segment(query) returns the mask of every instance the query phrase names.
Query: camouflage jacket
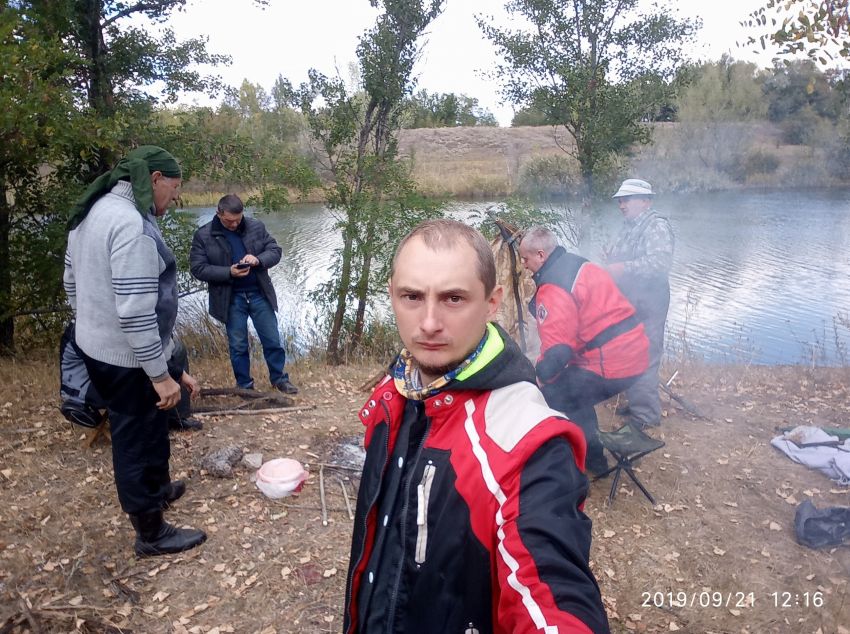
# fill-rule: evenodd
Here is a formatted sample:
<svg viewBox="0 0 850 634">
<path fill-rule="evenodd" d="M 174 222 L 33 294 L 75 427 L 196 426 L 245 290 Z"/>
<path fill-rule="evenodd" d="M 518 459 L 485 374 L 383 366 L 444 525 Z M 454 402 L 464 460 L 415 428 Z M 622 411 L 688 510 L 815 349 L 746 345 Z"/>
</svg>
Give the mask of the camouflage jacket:
<svg viewBox="0 0 850 634">
<path fill-rule="evenodd" d="M 619 262 L 624 263 L 624 273 L 630 277 L 648 279 L 667 278 L 672 265 L 674 245 L 674 235 L 669 221 L 651 209 L 631 220 L 626 220 L 623 228 L 607 257 L 608 263 Z"/>
</svg>

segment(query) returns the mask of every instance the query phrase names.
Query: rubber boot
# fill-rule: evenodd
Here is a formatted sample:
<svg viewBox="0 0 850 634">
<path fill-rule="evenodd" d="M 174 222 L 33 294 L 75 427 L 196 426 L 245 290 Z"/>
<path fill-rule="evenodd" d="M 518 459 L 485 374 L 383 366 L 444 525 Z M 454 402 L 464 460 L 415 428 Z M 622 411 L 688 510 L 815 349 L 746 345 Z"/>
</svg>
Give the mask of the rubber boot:
<svg viewBox="0 0 850 634">
<path fill-rule="evenodd" d="M 164 521 L 162 510 L 157 510 L 135 515 L 130 515 L 130 520 L 136 532 L 135 552 L 138 557 L 146 557 L 183 552 L 203 543 L 207 537 L 203 531 L 189 528 L 189 529 L 178 528 Z"/>
<path fill-rule="evenodd" d="M 163 510 L 167 510 L 171 507 L 172 503 L 182 497 L 186 490 L 186 484 L 181 480 L 177 480 L 169 483 L 165 488 L 165 497 L 162 503 Z"/>
</svg>

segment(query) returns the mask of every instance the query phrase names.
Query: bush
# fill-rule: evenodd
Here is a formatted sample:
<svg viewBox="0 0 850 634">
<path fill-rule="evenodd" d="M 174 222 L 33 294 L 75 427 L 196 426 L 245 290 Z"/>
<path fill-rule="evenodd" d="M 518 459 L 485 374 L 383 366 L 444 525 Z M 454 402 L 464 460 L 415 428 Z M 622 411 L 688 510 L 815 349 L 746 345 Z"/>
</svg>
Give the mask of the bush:
<svg viewBox="0 0 850 634">
<path fill-rule="evenodd" d="M 746 154 L 735 156 L 724 169 L 735 181 L 743 183 L 752 177 L 758 175 L 771 174 L 777 171 L 781 162 L 778 157 L 772 153 L 761 149 L 748 151 Z"/>
<path fill-rule="evenodd" d="M 788 144 L 795 145 L 807 145 L 811 143 L 818 129 L 824 120 L 810 106 L 806 106 L 794 115 L 782 121 L 781 126 L 783 134 L 783 141 Z"/>
<path fill-rule="evenodd" d="M 560 196 L 572 196 L 577 194 L 581 186 L 581 180 L 576 160 L 564 154 L 556 154 L 533 157 L 522 166 L 517 189 L 521 193 L 533 196 L 543 197 Z"/>
</svg>

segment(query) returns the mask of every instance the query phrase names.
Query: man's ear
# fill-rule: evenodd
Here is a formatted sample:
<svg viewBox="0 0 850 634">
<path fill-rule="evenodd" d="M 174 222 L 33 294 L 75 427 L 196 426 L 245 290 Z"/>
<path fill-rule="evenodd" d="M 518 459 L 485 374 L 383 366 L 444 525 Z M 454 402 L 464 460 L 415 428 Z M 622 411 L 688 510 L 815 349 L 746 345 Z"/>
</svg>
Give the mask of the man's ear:
<svg viewBox="0 0 850 634">
<path fill-rule="evenodd" d="M 501 305 L 504 291 L 503 286 L 497 285 L 492 292 L 488 300 L 488 318 L 494 317 L 498 311 Z"/>
</svg>

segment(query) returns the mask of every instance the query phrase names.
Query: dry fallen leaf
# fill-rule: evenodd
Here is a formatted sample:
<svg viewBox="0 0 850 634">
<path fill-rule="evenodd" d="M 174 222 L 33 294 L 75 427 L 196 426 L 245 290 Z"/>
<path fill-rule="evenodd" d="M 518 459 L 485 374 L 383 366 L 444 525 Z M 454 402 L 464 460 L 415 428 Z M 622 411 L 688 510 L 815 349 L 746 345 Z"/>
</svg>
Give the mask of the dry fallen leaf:
<svg viewBox="0 0 850 634">
<path fill-rule="evenodd" d="M 324 570 L 323 575 L 324 578 L 328 578 L 337 574 L 337 570 L 336 567 Z"/>
<path fill-rule="evenodd" d="M 782 526 L 776 522 L 772 521 L 769 524 L 769 529 L 773 531 L 778 531 L 782 530 Z"/>
<path fill-rule="evenodd" d="M 715 554 L 719 556 L 725 555 L 726 551 L 717 547 L 714 547 L 713 551 L 714 553 Z"/>
</svg>

